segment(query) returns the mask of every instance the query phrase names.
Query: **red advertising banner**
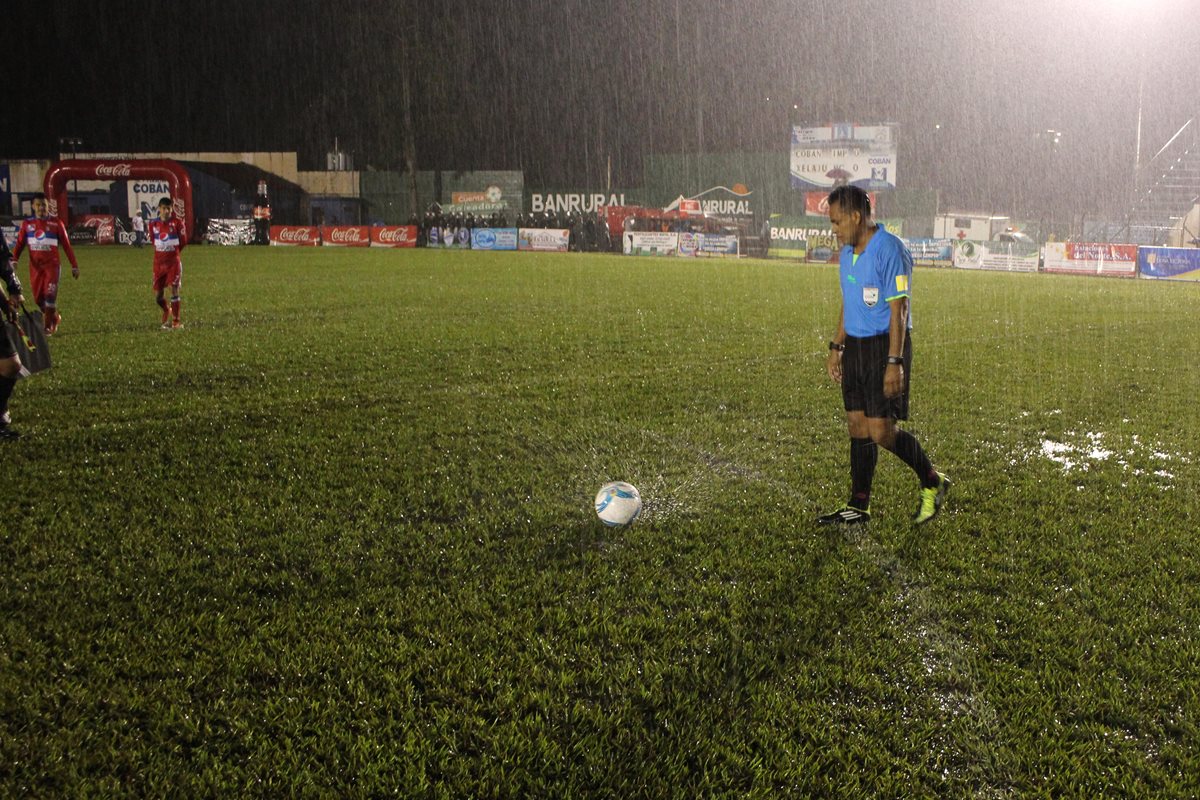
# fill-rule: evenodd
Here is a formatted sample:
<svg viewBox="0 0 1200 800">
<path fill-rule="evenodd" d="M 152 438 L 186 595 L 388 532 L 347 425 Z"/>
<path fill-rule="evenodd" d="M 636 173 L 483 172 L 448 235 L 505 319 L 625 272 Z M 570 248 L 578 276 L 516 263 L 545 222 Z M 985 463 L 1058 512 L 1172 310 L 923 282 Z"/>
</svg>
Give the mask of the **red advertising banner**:
<svg viewBox="0 0 1200 800">
<path fill-rule="evenodd" d="M 326 246 L 347 247 L 368 247 L 371 242 L 371 235 L 369 226 L 323 226 L 322 231 L 322 244 Z"/>
<path fill-rule="evenodd" d="M 821 191 L 811 191 L 806 193 L 805 197 L 806 209 L 806 214 L 810 216 L 828 216 L 828 196 L 829 192 Z M 877 192 L 868 192 L 873 213 L 877 211 Z"/>
<path fill-rule="evenodd" d="M 294 226 L 272 225 L 270 229 L 270 244 L 282 246 L 316 246 L 320 244 L 319 228 L 313 226 Z"/>
<path fill-rule="evenodd" d="M 116 240 L 115 221 L 115 216 L 107 215 L 89 214 L 76 217 L 71 226 L 80 226 L 94 229 L 94 244 L 114 244 Z"/>
<path fill-rule="evenodd" d="M 1136 262 L 1137 258 L 1137 245 L 1133 244 L 1099 243 L 1088 243 L 1068 242 L 1065 247 L 1068 260 L 1085 261 Z"/>
<path fill-rule="evenodd" d="M 377 247 L 415 247 L 417 240 L 417 226 L 393 226 L 371 227 L 370 232 L 370 246 Z"/>
<path fill-rule="evenodd" d="M 1133 244 L 1073 242 L 1049 242 L 1044 247 L 1044 271 L 1052 272 L 1130 277 L 1135 277 L 1137 270 L 1138 246 Z"/>
</svg>

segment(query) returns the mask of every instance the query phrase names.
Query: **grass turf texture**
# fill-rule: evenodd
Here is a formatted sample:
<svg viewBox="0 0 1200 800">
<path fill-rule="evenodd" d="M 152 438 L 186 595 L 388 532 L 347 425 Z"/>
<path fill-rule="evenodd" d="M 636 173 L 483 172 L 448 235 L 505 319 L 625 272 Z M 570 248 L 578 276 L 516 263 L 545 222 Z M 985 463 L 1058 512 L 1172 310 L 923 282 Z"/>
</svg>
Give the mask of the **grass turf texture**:
<svg viewBox="0 0 1200 800">
<path fill-rule="evenodd" d="M 793 264 L 462 252 L 191 248 L 186 254 L 184 332 L 159 332 L 147 250 L 81 247 L 82 279 L 63 283 L 54 370 L 19 385 L 11 407 L 27 438 L 5 446 L 0 576 L 0 794 L 45 796 L 780 797 L 1193 797 L 1200 789 L 1197 485 L 1200 439 L 1192 420 L 1200 373 L 1190 367 L 1200 286 L 1106 279 L 918 270 L 912 429 L 956 483 L 945 513 L 915 531 L 916 479 L 892 456 L 882 453 L 868 530 L 819 531 L 811 520 L 846 497 L 848 445 L 837 390 L 823 373 L 838 297 L 834 270 Z M 605 530 L 590 508 L 594 491 L 611 478 L 634 482 L 647 502 L 643 518 L 629 530 Z M 1042 455 L 1048 442 L 1085 453 L 1071 469 Z"/>
</svg>

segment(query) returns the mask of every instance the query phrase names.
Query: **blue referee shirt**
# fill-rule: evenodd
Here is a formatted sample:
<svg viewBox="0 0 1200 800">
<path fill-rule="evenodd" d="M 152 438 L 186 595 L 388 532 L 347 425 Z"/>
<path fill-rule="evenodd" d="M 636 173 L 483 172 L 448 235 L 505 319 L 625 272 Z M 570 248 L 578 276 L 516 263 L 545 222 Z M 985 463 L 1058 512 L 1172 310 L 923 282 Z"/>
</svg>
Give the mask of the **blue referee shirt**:
<svg viewBox="0 0 1200 800">
<path fill-rule="evenodd" d="M 861 254 L 856 259 L 852 247 L 847 245 L 841 249 L 839 270 L 843 299 L 843 321 L 846 334 L 859 338 L 875 336 L 889 332 L 890 316 L 889 302 L 901 297 L 909 297 L 913 264 L 911 254 L 902 241 L 879 225 Z M 912 327 L 911 308 L 908 318 L 908 330 Z"/>
</svg>

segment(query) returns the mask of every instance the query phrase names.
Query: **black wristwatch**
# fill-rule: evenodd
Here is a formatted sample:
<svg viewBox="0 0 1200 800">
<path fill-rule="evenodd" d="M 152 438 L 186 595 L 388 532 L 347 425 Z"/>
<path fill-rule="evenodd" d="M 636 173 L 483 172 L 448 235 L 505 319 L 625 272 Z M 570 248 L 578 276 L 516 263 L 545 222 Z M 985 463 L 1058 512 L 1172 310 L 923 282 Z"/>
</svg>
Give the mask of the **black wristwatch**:
<svg viewBox="0 0 1200 800">
<path fill-rule="evenodd" d="M 835 350 L 840 352 L 845 350 L 845 344 L 840 344 L 835 342 L 831 340 L 829 343 L 829 350 Z"/>
<path fill-rule="evenodd" d="M 904 362 L 903 357 L 899 356 L 888 356 L 885 362 L 889 365 L 900 365 L 902 366 Z"/>
</svg>

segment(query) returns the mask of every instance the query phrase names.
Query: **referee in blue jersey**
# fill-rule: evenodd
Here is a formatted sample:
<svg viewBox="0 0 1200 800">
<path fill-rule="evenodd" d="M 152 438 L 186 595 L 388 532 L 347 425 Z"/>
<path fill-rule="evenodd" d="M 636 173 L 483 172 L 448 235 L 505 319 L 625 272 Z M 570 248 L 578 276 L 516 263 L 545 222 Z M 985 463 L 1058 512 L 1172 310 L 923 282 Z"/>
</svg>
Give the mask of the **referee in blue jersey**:
<svg viewBox="0 0 1200 800">
<path fill-rule="evenodd" d="M 833 381 L 841 384 L 850 440 L 851 495 L 846 505 L 817 519 L 822 524 L 857 524 L 870 521 L 870 496 L 880 446 L 891 452 L 913 469 L 920 481 L 920 502 L 913 520 L 918 525 L 929 521 L 939 512 L 951 484 L 947 477 L 935 470 L 917 439 L 895 423 L 908 418 L 909 388 L 912 356 L 910 302 L 913 257 L 901 240 L 873 222 L 869 195 L 857 186 L 839 186 L 828 197 L 830 224 L 841 245 L 839 270 L 842 298 L 836 334 L 829 344 L 827 371 Z"/>
</svg>

